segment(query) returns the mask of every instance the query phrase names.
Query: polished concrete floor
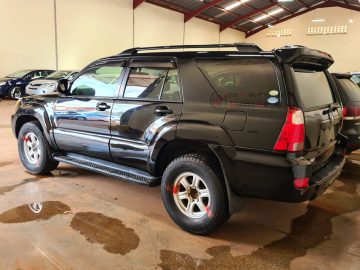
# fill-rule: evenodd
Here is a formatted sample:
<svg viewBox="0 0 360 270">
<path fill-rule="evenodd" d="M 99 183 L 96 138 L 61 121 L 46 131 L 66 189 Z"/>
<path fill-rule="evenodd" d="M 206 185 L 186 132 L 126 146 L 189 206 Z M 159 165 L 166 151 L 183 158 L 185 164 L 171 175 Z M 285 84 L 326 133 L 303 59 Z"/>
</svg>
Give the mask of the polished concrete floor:
<svg viewBox="0 0 360 270">
<path fill-rule="evenodd" d="M 61 164 L 51 177 L 34 177 L 26 172 L 19 161 L 17 151 L 17 143 L 12 134 L 10 126 L 10 116 L 14 110 L 15 102 L 4 100 L 0 102 L 0 269 L 242 269 L 347 269 L 360 269 L 360 153 L 351 155 L 342 175 L 328 192 L 316 200 L 309 203 L 290 204 L 250 199 L 245 199 L 243 210 L 234 215 L 220 230 L 208 237 L 193 236 L 179 229 L 168 216 L 162 204 L 159 188 L 148 188 Z"/>
</svg>

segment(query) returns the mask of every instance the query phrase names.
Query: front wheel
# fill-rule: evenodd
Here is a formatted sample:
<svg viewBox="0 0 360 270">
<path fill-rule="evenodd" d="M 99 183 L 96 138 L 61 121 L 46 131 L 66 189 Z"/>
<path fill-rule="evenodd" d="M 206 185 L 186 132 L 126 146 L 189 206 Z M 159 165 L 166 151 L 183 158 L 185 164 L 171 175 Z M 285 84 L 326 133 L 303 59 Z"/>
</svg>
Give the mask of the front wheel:
<svg viewBox="0 0 360 270">
<path fill-rule="evenodd" d="M 211 166 L 209 161 L 205 157 L 195 154 L 188 154 L 175 159 L 165 170 L 162 181 L 162 196 L 165 208 L 173 220 L 177 224 L 184 230 L 196 235 L 205 235 L 210 233 L 215 230 L 225 222 L 229 217 L 228 201 L 224 182 L 222 181 L 220 172 L 215 170 L 216 166 Z"/>
<path fill-rule="evenodd" d="M 51 158 L 51 148 L 47 142 L 45 137 L 36 122 L 30 122 L 23 125 L 20 130 L 18 138 L 18 149 L 20 158 L 22 163 L 27 170 L 31 173 L 35 175 L 48 175 L 52 170 L 56 169 L 59 163 Z"/>
<path fill-rule="evenodd" d="M 10 88 L 8 94 L 11 99 L 20 99 L 23 95 L 23 91 L 21 87 L 17 86 Z"/>
</svg>

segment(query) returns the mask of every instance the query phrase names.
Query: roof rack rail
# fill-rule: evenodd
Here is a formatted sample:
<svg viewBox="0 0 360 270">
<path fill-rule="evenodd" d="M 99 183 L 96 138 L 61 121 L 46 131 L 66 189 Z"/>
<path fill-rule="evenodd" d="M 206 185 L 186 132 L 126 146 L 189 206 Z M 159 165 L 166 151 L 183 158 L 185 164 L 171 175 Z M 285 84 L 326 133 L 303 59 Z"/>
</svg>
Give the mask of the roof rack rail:
<svg viewBox="0 0 360 270">
<path fill-rule="evenodd" d="M 165 50 L 182 49 L 193 49 L 214 48 L 236 48 L 240 52 L 261 52 L 262 50 L 261 48 L 254 44 L 248 43 L 235 43 L 233 44 L 218 44 L 196 45 L 179 45 L 167 46 L 145 47 L 137 47 L 126 50 L 119 54 L 122 55 L 134 55 L 141 51 Z"/>
</svg>

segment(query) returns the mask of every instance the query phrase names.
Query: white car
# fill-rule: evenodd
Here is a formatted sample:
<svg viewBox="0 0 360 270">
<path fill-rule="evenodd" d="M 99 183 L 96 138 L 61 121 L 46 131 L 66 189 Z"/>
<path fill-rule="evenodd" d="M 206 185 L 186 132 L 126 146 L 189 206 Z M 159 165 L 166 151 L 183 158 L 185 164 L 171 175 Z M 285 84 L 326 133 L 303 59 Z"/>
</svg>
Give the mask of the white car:
<svg viewBox="0 0 360 270">
<path fill-rule="evenodd" d="M 61 79 L 65 78 L 70 80 L 79 72 L 75 71 L 69 71 L 59 70 L 46 77 L 43 79 L 35 80 L 28 84 L 26 88 L 25 93 L 27 95 L 39 95 L 50 94 L 55 92 L 57 87 L 57 82 Z"/>
</svg>

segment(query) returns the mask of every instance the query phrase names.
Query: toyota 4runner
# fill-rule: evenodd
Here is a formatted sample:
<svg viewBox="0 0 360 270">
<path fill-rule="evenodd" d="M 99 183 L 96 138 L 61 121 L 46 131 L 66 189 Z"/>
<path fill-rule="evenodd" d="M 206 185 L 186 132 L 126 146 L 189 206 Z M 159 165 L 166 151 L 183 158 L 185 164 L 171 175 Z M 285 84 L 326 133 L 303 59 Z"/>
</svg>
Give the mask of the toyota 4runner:
<svg viewBox="0 0 360 270">
<path fill-rule="evenodd" d="M 340 173 L 345 162 L 344 153 L 347 139 L 340 134 L 342 123 L 342 106 L 332 78 L 327 69 L 334 61 L 328 53 L 299 46 L 290 46 L 267 52 L 252 44 L 224 44 L 218 45 L 167 46 L 129 49 L 118 55 L 96 61 L 85 68 L 72 81 L 60 80 L 57 94 L 27 97 L 18 102 L 16 112 L 12 117 L 13 132 L 17 138 L 20 158 L 26 169 L 34 174 L 45 174 L 54 169 L 62 162 L 130 181 L 151 186 L 161 184 L 162 199 L 171 218 L 183 229 L 194 234 L 206 234 L 212 232 L 228 219 L 233 211 L 235 197 L 254 197 L 289 202 L 300 202 L 313 199 L 325 191 Z"/>
</svg>

